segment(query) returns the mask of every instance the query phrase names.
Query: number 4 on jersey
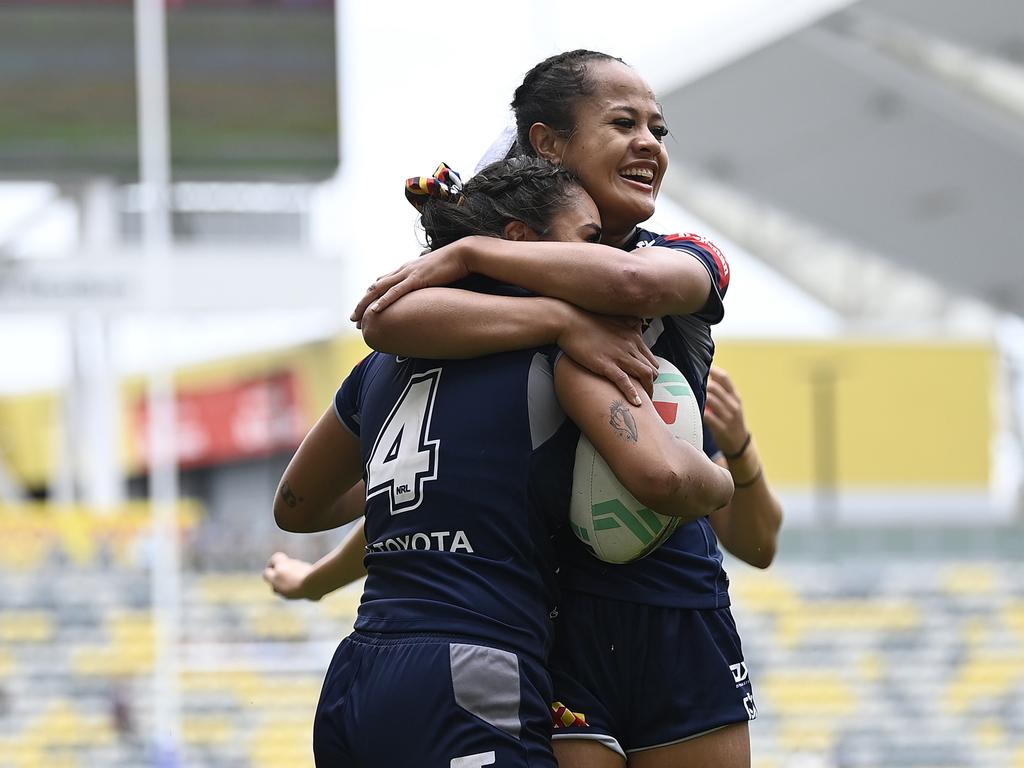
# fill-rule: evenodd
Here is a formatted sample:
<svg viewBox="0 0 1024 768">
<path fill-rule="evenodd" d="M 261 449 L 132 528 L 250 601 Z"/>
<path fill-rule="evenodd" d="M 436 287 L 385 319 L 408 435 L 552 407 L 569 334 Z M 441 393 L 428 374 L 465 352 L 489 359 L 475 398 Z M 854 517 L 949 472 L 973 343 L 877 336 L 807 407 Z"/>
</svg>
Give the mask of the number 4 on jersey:
<svg viewBox="0 0 1024 768">
<path fill-rule="evenodd" d="M 417 508 L 421 502 L 423 482 L 437 478 L 439 440 L 429 440 L 430 424 L 441 369 L 438 368 L 412 377 L 382 427 L 375 441 L 366 465 L 367 499 L 385 492 L 389 494 L 392 515 Z"/>
</svg>

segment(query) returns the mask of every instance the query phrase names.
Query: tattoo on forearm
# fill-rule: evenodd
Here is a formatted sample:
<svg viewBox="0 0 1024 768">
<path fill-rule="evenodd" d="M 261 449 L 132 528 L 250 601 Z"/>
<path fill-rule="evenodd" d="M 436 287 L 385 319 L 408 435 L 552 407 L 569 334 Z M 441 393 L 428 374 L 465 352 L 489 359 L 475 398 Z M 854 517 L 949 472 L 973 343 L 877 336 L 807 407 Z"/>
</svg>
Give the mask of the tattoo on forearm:
<svg viewBox="0 0 1024 768">
<path fill-rule="evenodd" d="M 617 433 L 620 436 L 630 442 L 636 443 L 638 440 L 638 430 L 636 422 L 628 406 L 622 400 L 614 400 L 610 407 L 610 414 L 609 423 Z"/>
<path fill-rule="evenodd" d="M 303 501 L 302 497 L 296 495 L 287 482 L 286 482 L 281 485 L 280 493 L 285 502 L 289 507 L 294 509 L 297 505 Z"/>
</svg>

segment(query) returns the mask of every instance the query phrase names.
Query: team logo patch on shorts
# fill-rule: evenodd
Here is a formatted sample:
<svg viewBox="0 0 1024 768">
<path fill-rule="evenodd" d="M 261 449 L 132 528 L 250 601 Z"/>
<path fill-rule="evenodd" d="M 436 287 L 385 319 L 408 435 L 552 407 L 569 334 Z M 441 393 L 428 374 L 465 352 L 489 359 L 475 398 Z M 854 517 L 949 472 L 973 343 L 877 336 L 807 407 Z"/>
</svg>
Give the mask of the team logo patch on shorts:
<svg viewBox="0 0 1024 768">
<path fill-rule="evenodd" d="M 747 713 L 749 720 L 753 720 L 757 718 L 757 709 L 752 695 L 749 691 L 750 685 L 748 668 L 745 660 L 729 666 L 737 689 L 743 689 L 747 692 L 743 699 L 743 705 Z"/>
<path fill-rule="evenodd" d="M 562 703 L 557 701 L 551 704 L 553 726 L 555 729 L 576 726 L 582 726 L 589 727 L 584 714 L 571 711 Z"/>
</svg>

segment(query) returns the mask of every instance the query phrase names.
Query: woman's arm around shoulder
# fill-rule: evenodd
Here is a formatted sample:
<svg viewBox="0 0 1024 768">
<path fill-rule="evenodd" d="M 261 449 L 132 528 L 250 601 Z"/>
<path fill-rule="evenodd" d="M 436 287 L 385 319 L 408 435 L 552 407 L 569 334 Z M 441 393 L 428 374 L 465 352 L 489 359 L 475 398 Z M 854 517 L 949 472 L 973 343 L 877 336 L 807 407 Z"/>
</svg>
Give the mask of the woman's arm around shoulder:
<svg viewBox="0 0 1024 768">
<path fill-rule="evenodd" d="M 633 383 L 634 379 L 650 392 L 657 373 L 657 363 L 643 340 L 638 319 L 592 314 L 561 300 L 544 297 L 500 296 L 453 288 L 428 288 L 405 295 L 385 312 L 366 313 L 361 324 L 364 339 L 372 349 L 390 354 L 431 359 L 463 359 L 553 344 L 589 370 L 612 381 L 633 404 L 639 403 L 639 393 Z"/>
<path fill-rule="evenodd" d="M 712 285 L 709 271 L 696 257 L 671 248 L 658 246 L 640 248 L 630 252 L 597 243 L 527 242 L 476 236 L 468 237 L 425 255 L 376 280 L 358 304 L 352 315 L 353 320 L 364 323 L 368 316 L 385 311 L 403 296 L 422 289 L 439 286 L 470 273 L 484 274 L 496 280 L 521 286 L 536 293 L 561 299 L 593 312 L 644 317 L 697 313 L 707 302 Z"/>
</svg>

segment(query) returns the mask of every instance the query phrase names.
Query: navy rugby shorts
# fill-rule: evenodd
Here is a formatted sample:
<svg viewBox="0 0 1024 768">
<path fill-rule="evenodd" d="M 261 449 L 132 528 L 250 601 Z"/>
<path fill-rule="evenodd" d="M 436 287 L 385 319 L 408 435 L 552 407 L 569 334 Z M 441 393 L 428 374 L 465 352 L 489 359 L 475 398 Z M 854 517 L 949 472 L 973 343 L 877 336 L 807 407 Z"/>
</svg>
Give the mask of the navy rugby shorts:
<svg viewBox="0 0 1024 768">
<path fill-rule="evenodd" d="M 660 607 L 609 600 L 587 594 L 564 591 L 556 626 L 556 639 L 550 665 L 555 691 L 553 737 L 595 739 L 623 756 L 631 752 L 665 746 L 705 734 L 723 726 L 756 718 L 756 708 L 738 633 L 729 608 L 698 610 Z"/>
<path fill-rule="evenodd" d="M 550 703 L 552 694 L 549 675 L 537 659 L 478 643 L 466 638 L 429 635 L 389 635 L 356 631 L 341 642 L 328 669 L 314 720 L 313 739 L 315 763 L 320 768 L 475 768 L 493 765 L 497 768 L 556 768 L 550 746 Z"/>
</svg>

